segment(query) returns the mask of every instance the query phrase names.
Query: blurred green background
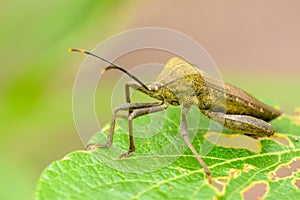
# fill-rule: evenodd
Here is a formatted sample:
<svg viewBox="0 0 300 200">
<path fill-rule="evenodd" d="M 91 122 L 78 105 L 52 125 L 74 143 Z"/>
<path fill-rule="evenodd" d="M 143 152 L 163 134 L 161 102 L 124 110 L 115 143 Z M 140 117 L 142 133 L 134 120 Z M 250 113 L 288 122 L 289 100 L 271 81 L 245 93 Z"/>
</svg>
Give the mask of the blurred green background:
<svg viewBox="0 0 300 200">
<path fill-rule="evenodd" d="M 1 28 L 0 37 L 1 60 L 0 91 L 0 199 L 32 199 L 36 182 L 43 169 L 53 161 L 61 158 L 69 152 L 83 148 L 76 131 L 72 116 L 72 89 L 76 74 L 84 57 L 78 54 L 74 55 L 67 52 L 68 47 L 78 47 L 88 49 L 92 49 L 99 43 L 112 35 L 133 27 L 156 26 L 174 29 L 184 33 L 192 37 L 205 47 L 220 69 L 224 80 L 238 86 L 255 95 L 281 106 L 282 110 L 287 113 L 293 113 L 294 108 L 299 106 L 300 88 L 299 74 L 300 70 L 299 52 L 300 48 L 299 1 L 245 1 L 241 2 L 232 0 L 224 2 L 214 1 L 174 1 L 142 0 L 121 1 L 113 0 L 102 1 L 88 0 L 42 1 L 30 0 L 26 1 L 17 0 L 1 2 L 0 15 Z M 110 103 L 108 98 L 99 102 L 108 108 L 100 120 L 106 121 L 110 111 Z M 133 66 L 130 59 L 119 63 L 124 66 Z M 106 87 L 104 96 L 109 97 L 110 88 Z M 107 86 L 114 84 L 112 80 Z"/>
</svg>

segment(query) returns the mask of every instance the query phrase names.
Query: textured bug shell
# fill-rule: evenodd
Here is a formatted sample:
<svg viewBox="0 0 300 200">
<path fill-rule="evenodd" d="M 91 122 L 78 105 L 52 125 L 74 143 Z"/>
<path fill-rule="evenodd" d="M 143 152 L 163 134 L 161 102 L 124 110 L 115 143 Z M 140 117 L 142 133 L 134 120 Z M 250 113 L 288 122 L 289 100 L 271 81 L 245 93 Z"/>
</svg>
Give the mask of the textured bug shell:
<svg viewBox="0 0 300 200">
<path fill-rule="evenodd" d="M 164 68 L 158 76 L 155 82 L 157 84 L 161 85 L 165 85 L 178 79 L 186 77 L 190 75 L 199 74 L 201 74 L 201 72 L 198 68 L 193 66 L 189 63 L 182 59 L 178 57 L 173 57 L 167 62 Z"/>
</svg>

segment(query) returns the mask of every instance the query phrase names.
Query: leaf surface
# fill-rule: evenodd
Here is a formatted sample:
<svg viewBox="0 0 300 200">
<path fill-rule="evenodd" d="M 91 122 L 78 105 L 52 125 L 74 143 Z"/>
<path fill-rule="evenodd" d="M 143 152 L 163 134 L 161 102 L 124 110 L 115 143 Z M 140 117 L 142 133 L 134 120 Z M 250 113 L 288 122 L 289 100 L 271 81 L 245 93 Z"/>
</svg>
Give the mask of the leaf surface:
<svg viewBox="0 0 300 200">
<path fill-rule="evenodd" d="M 99 148 L 93 151 L 78 151 L 70 153 L 62 159 L 54 162 L 45 169 L 39 180 L 35 195 L 36 199 L 160 199 L 242 199 L 251 193 L 267 199 L 297 199 L 300 194 L 300 120 L 295 116 L 282 116 L 272 122 L 276 132 L 274 137 L 255 140 L 246 136 L 238 135 L 225 128 L 221 134 L 215 133 L 219 126 L 198 113 L 197 108 L 192 109 L 188 114 L 189 133 L 195 147 L 199 151 L 211 171 L 213 179 L 213 184 L 209 186 L 202 168 L 181 139 L 179 131 L 180 107 L 169 107 L 167 111 L 137 118 L 134 122 L 134 129 L 136 152 L 129 157 L 119 160 L 118 156 L 128 150 L 127 120 L 121 119 L 117 121 L 113 145 L 108 148 Z M 90 142 L 104 142 L 108 133 L 109 125 L 107 124 L 101 132 L 97 133 L 92 137 Z"/>
</svg>

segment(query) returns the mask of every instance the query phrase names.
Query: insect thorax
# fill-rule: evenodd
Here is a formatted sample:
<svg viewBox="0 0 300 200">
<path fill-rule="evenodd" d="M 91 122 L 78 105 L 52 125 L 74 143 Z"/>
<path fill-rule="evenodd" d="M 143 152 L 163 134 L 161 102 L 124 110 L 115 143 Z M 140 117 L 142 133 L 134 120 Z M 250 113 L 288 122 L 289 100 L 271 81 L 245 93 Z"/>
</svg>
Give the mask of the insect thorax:
<svg viewBox="0 0 300 200">
<path fill-rule="evenodd" d="M 207 107 L 209 105 L 203 105 L 203 101 L 201 98 L 209 98 L 209 92 L 207 88 L 206 84 L 204 80 L 200 74 L 193 74 L 177 79 L 165 84 L 163 84 L 158 81 L 148 86 L 153 90 L 147 94 L 152 97 L 162 101 L 165 103 L 170 104 L 176 106 L 183 104 L 190 106 L 191 105 L 195 105 L 203 107 Z"/>
</svg>

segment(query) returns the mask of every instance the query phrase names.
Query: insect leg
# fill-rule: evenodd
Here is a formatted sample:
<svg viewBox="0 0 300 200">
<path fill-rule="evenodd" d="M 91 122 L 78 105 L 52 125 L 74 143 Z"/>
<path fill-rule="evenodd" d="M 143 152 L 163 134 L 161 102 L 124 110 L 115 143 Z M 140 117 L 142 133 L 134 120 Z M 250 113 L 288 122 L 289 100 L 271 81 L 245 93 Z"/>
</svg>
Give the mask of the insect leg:
<svg viewBox="0 0 300 200">
<path fill-rule="evenodd" d="M 208 180 L 210 184 L 212 180 L 211 174 L 207 166 L 191 143 L 188 137 L 188 128 L 186 119 L 186 115 L 189 109 L 190 108 L 186 107 L 183 106 L 181 117 L 180 130 L 181 134 L 183 138 L 186 143 L 197 159 L 200 164 L 203 168 L 208 179 Z"/>
<path fill-rule="evenodd" d="M 135 110 L 129 115 L 128 120 L 129 138 L 129 151 L 121 155 L 120 156 L 119 158 L 127 157 L 132 154 L 135 150 L 132 128 L 132 120 L 138 117 L 148 114 L 158 112 L 165 110 L 168 106 L 167 104 L 162 104 L 164 105 L 159 106 L 144 108 L 140 108 L 142 109 Z"/>
<path fill-rule="evenodd" d="M 150 107 L 154 107 L 162 105 L 162 102 L 145 102 L 143 103 L 128 103 L 122 104 L 115 108 L 112 115 L 110 127 L 109 132 L 109 134 L 106 140 L 106 143 L 92 143 L 87 145 L 86 149 L 88 149 L 92 146 L 93 147 L 110 147 L 113 141 L 114 133 L 115 123 L 117 116 L 118 112 L 124 110 L 134 109 L 138 109 Z"/>
<path fill-rule="evenodd" d="M 126 103 L 131 103 L 130 96 L 130 88 L 135 89 L 142 86 L 138 85 L 140 84 L 132 83 L 126 83 L 125 86 L 125 97 Z M 117 117 L 128 118 L 133 109 L 129 109 L 127 114 L 123 113 L 117 115 Z"/>
<path fill-rule="evenodd" d="M 224 126 L 229 128 L 235 131 L 239 132 L 256 139 L 260 137 L 271 136 L 274 134 L 274 129 L 271 124 L 260 119 L 251 116 L 243 115 L 238 115 L 226 114 L 219 112 L 213 112 L 205 110 L 206 111 L 202 111 L 204 114 L 213 120 L 218 122 L 222 124 L 224 123 Z"/>
<path fill-rule="evenodd" d="M 130 86 L 131 88 L 134 83 L 126 83 L 125 86 L 125 92 L 126 102 L 129 103 L 130 103 Z"/>
</svg>

